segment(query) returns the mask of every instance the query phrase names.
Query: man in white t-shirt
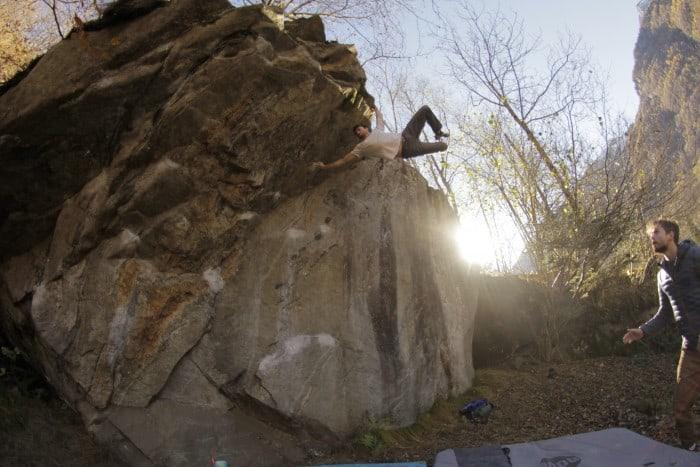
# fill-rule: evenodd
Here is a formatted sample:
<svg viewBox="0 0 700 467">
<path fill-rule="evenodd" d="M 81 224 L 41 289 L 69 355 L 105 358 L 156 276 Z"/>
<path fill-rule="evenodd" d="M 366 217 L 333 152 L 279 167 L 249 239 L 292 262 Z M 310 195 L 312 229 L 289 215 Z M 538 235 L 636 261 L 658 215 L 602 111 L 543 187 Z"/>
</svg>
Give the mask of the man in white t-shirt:
<svg viewBox="0 0 700 467">
<path fill-rule="evenodd" d="M 422 106 L 413 116 L 401 134 L 391 133 L 386 132 L 382 113 L 376 108 L 374 109 L 376 118 L 376 131 L 371 131 L 366 125 L 356 125 L 353 129 L 354 134 L 361 140 L 350 153 L 332 163 L 314 162 L 311 168 L 323 170 L 335 169 L 365 158 L 382 158 L 391 160 L 397 158 L 409 158 L 436 152 L 445 151 L 449 145 L 441 138 L 449 138 L 449 133 L 442 131 L 442 125 L 428 106 Z M 430 126 L 439 142 L 426 142 L 420 141 L 420 135 L 426 123 Z"/>
</svg>

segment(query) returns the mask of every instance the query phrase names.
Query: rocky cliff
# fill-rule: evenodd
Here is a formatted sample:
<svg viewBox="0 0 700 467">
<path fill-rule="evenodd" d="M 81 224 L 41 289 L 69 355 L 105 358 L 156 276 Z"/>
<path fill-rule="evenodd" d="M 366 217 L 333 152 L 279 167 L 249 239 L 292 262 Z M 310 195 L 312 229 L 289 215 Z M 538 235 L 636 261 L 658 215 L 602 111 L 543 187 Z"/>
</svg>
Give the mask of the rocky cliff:
<svg viewBox="0 0 700 467">
<path fill-rule="evenodd" d="M 326 41 L 319 18 L 287 23 L 265 8 L 233 8 L 224 0 L 122 1 L 99 20 L 56 45 L 23 76 L 0 90 L 0 303 L 3 328 L 32 358 L 67 401 L 79 411 L 93 435 L 132 465 L 196 465 L 206 463 L 212 451 L 238 465 L 283 465 L 303 462 L 319 445 L 344 439 L 372 418 L 396 425 L 410 424 L 438 398 L 466 390 L 472 382 L 471 346 L 475 297 L 448 235 L 456 219 L 443 196 L 431 189 L 416 171 L 399 161 L 363 161 L 347 171 L 312 176 L 306 169 L 313 160 L 335 160 L 353 145 L 352 126 L 365 118 L 371 98 L 364 90 L 365 76 L 351 47 Z"/>
<path fill-rule="evenodd" d="M 697 207 L 698 183 L 700 176 L 698 169 L 700 138 L 698 127 L 700 103 L 700 3 L 696 0 L 652 0 L 640 3 L 642 16 L 640 32 L 635 49 L 634 79 L 640 99 L 640 107 L 629 140 L 630 147 L 639 164 L 643 166 L 649 162 L 661 161 L 674 169 L 669 175 L 669 183 L 681 183 L 685 192 L 691 200 L 690 210 L 683 209 L 684 199 L 674 199 L 672 205 L 666 205 L 666 215 L 678 210 L 684 213 L 679 221 L 700 231 L 700 212 Z M 689 179 L 684 179 L 683 175 L 692 175 Z"/>
</svg>

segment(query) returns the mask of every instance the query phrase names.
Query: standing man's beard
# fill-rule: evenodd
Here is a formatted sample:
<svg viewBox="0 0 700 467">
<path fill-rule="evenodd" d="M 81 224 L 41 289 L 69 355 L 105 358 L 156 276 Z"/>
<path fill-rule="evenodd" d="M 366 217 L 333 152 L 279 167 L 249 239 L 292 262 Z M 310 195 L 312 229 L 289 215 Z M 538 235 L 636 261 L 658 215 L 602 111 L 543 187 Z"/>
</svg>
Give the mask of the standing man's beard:
<svg viewBox="0 0 700 467">
<path fill-rule="evenodd" d="M 667 245 L 653 245 L 653 248 L 656 253 L 664 253 L 666 250 L 667 252 Z"/>
</svg>

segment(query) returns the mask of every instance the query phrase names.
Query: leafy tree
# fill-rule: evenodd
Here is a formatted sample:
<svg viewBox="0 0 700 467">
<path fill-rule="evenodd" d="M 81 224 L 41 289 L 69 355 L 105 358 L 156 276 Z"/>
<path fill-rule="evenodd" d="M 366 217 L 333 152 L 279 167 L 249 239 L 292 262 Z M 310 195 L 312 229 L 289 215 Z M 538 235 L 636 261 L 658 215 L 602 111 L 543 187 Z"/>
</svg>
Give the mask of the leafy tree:
<svg viewBox="0 0 700 467">
<path fill-rule="evenodd" d="M 543 54 L 539 38 L 530 38 L 525 34 L 522 19 L 497 12 L 477 12 L 464 0 L 457 10 L 454 24 L 446 17 L 439 33 L 452 79 L 479 112 L 462 116 L 460 128 L 470 149 L 462 160 L 470 177 L 478 180 L 482 197 L 494 197 L 509 214 L 521 233 L 538 272 L 545 283 L 558 283 L 580 296 L 595 285 L 596 273 L 630 232 L 637 229 L 645 211 L 662 204 L 671 193 L 658 198 L 663 163 L 651 164 L 643 172 L 626 149 L 627 122 L 612 113 L 608 107 L 604 80 L 600 79 L 578 37 L 567 35 Z"/>
<path fill-rule="evenodd" d="M 26 66 L 26 65 L 37 53 L 32 43 L 22 34 L 28 29 L 33 12 L 29 11 L 26 7 L 20 12 L 16 11 L 14 2 L 0 3 L 0 82 L 6 81 Z"/>
</svg>

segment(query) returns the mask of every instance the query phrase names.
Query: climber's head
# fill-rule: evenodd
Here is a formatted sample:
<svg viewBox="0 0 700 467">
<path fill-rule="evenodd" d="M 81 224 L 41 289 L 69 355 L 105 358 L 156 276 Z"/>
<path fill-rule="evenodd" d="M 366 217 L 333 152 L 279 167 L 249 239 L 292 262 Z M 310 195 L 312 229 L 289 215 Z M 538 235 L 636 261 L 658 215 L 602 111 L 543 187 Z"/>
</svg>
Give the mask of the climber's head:
<svg viewBox="0 0 700 467">
<path fill-rule="evenodd" d="M 371 131 L 367 126 L 363 125 L 356 125 L 353 129 L 353 133 L 356 135 L 358 139 L 363 140 L 369 135 Z"/>
</svg>

